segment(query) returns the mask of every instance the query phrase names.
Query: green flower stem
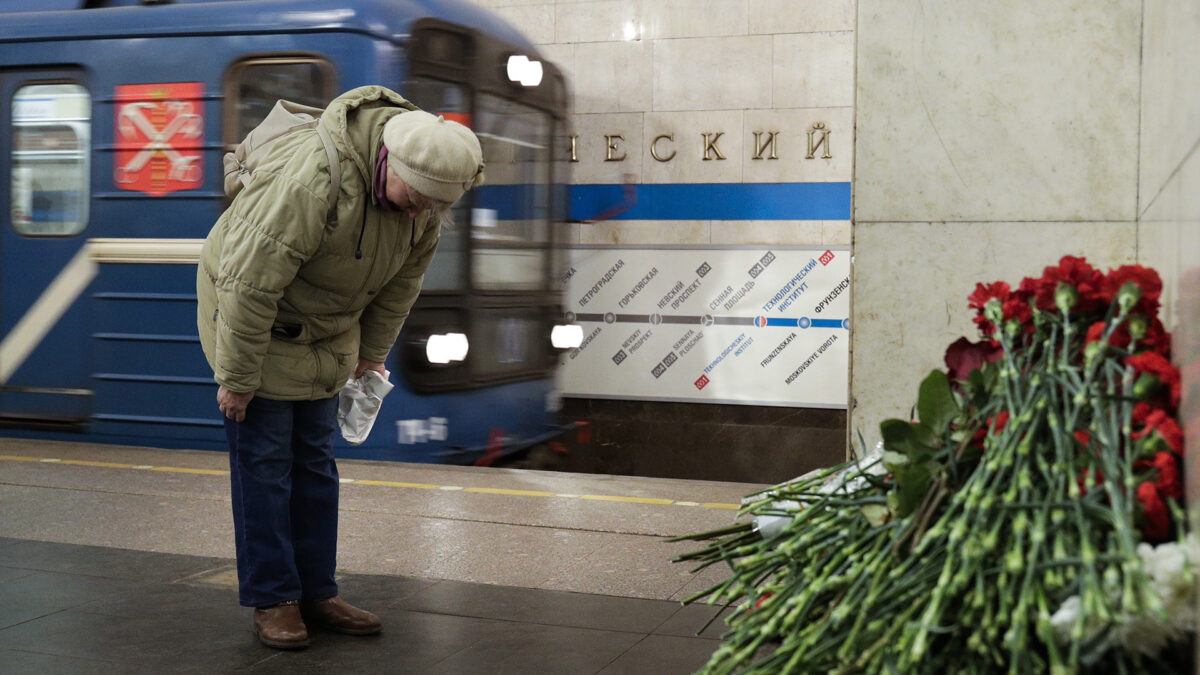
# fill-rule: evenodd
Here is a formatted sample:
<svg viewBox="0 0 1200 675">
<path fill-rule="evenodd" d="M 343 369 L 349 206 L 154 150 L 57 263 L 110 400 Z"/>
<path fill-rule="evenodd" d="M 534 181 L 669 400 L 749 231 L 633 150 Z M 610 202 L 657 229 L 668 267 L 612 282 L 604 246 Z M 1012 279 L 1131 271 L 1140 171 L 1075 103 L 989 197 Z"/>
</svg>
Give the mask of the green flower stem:
<svg viewBox="0 0 1200 675">
<path fill-rule="evenodd" d="M 870 593 L 858 610 L 858 614 L 837 655 L 838 661 L 847 662 L 854 654 L 859 637 L 867 623 L 877 593 Z M 884 564 L 875 565 L 875 576 L 870 583 L 872 587 L 877 587 L 879 579 L 886 567 Z M 883 549 L 875 549 L 872 559 L 878 555 Z M 881 537 L 880 544 L 886 543 Z M 870 578 L 864 574 L 864 579 Z M 870 572 L 869 568 L 863 572 Z M 843 598 L 843 603 L 847 600 Z"/>
<path fill-rule="evenodd" d="M 888 482 L 843 464 L 747 498 L 738 514 L 792 517 L 779 534 L 765 540 L 745 522 L 706 536 L 688 536 L 679 540 L 716 539 L 699 550 L 679 557 L 703 567 L 722 560 L 731 566 L 732 578 L 698 595 L 713 604 L 740 602 L 728 619 L 730 629 L 703 673 L 872 672 L 1050 672 L 1054 675 L 1077 672 L 1104 647 L 1106 627 L 1123 615 L 1149 607 L 1145 573 L 1137 555 L 1131 430 L 1132 384 L 1121 366 L 1123 353 L 1107 344 L 1126 314 L 1110 308 L 1103 346 L 1083 350 L 1085 320 L 1036 311 L 1033 337 L 1007 327 L 994 336 L 1005 350 L 1002 359 L 955 400 L 962 408 L 949 427 L 934 420 L 954 413 L 920 398 L 923 428 L 914 423 L 915 443 L 909 457 L 938 468 L 913 473 L 929 483 L 923 494 L 906 494 L 909 514 L 871 527 L 905 478 Z M 1069 595 L 1078 595 L 1081 605 L 1070 639 L 1062 644 L 1049 618 Z M 1139 668 L 1141 660 L 1123 655 L 1111 662 L 1116 670 Z M 1077 429 L 1088 429 L 1092 440 L 1083 449 L 1073 436 Z M 970 445 L 975 431 L 986 428 L 982 453 Z M 1009 416 L 1002 432 L 992 428 L 1002 412 Z M 989 305 L 993 323 L 1001 326 L 999 307 Z M 869 505 L 873 522 L 862 513 Z"/>
</svg>

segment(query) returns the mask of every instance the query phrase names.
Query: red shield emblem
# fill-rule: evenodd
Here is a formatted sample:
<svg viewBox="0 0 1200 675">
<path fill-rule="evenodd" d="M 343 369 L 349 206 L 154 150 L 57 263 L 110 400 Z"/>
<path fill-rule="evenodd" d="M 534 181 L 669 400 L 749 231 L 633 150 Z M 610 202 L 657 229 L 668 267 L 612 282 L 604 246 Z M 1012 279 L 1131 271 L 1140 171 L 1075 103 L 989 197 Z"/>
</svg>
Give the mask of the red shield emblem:
<svg viewBox="0 0 1200 675">
<path fill-rule="evenodd" d="M 192 82 L 137 85 L 118 85 L 115 91 L 116 117 L 114 181 L 117 188 L 161 196 L 175 191 L 201 188 L 203 177 L 203 160 L 202 147 L 204 135 L 203 104 L 203 83 Z"/>
</svg>

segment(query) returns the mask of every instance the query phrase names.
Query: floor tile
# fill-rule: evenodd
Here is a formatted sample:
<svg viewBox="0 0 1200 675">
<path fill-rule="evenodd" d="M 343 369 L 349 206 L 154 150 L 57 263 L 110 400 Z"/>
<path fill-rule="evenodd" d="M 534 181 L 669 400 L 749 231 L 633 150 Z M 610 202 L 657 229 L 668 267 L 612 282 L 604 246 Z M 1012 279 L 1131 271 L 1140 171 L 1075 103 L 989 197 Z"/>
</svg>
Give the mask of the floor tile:
<svg viewBox="0 0 1200 675">
<path fill-rule="evenodd" d="M 689 578 L 686 584 L 670 596 L 671 600 L 682 602 L 729 579 L 732 573 L 729 567 L 723 564 L 714 564 L 698 572 L 690 572 L 695 566 L 688 563 L 673 563 L 679 568 L 689 570 Z"/>
<path fill-rule="evenodd" d="M 310 645 L 307 649 L 290 652 L 278 652 L 252 666 L 252 673 L 428 673 L 433 671 L 435 664 L 471 646 L 480 640 L 503 633 L 507 627 L 505 623 L 481 619 L 412 612 L 386 610 L 378 613 L 384 625 L 382 633 L 375 636 L 347 636 L 316 630 L 310 632 Z M 263 652 L 275 651 L 262 647 Z"/>
<path fill-rule="evenodd" d="M 350 574 L 338 574 L 339 593 L 350 603 L 372 611 L 376 608 L 395 607 L 399 609 L 408 609 L 407 600 L 440 583 L 434 580 L 397 576 Z"/>
<path fill-rule="evenodd" d="M 646 637 L 602 670 L 600 675 L 685 675 L 696 672 L 706 663 L 719 644 L 711 640 L 659 635 L 651 635 Z"/>
<path fill-rule="evenodd" d="M 435 664 L 429 673 L 461 675 L 486 673 L 490 675 L 576 675 L 599 672 L 640 640 L 640 634 L 504 622 L 504 626 L 451 656 Z"/>
<path fill-rule="evenodd" d="M 4 649 L 0 649 L 0 671 L 8 673 L 27 673 L 41 675 L 77 675 L 85 672 L 91 675 L 106 675 L 112 673 L 123 673 L 132 672 L 125 666 L 107 661 L 67 657 L 42 653 Z"/>
<path fill-rule="evenodd" d="M 696 603 L 691 605 L 677 606 L 679 610 L 664 622 L 654 629 L 654 634 L 682 637 L 697 637 L 715 640 L 720 639 L 721 635 L 729 629 L 723 620 L 734 610 L 731 608 L 723 609 L 719 606 L 713 606 Z M 698 633 L 703 627 L 703 632 Z"/>
<path fill-rule="evenodd" d="M 2 550 L 2 560 L 5 566 L 18 568 L 111 578 L 152 581 L 170 581 L 229 561 L 217 558 L 206 559 L 201 557 L 97 546 L 67 545 L 43 541 L 19 540 Z M 63 555 L 64 546 L 69 546 L 70 555 Z"/>
<path fill-rule="evenodd" d="M 26 569 L 11 567 L 6 567 L 0 566 L 0 584 L 1 584 L 37 573 L 35 570 Z"/>
<path fill-rule="evenodd" d="M 628 597 L 657 598 L 670 598 L 695 579 L 691 566 L 671 562 L 671 558 L 691 548 L 691 543 L 668 543 L 663 538 L 631 535 L 606 535 L 605 544 L 589 556 L 573 559 L 565 571 L 550 577 L 540 585 L 543 588 Z"/>
<path fill-rule="evenodd" d="M 198 615 L 182 614 L 169 621 L 159 616 L 121 617 L 118 621 L 111 616 L 72 610 L 67 610 L 22 623 L 0 631 L 0 648 L 38 652 L 70 658 L 100 658 L 149 672 L 189 670 L 219 672 L 251 666 L 263 657 L 262 648 L 254 638 L 249 615 L 235 625 L 215 624 Z"/>
<path fill-rule="evenodd" d="M 631 534 L 670 536 L 710 530 L 728 525 L 732 520 L 732 511 L 670 504 L 643 504 L 580 498 L 584 495 L 608 497 L 642 497 L 684 501 L 690 504 L 723 499 L 732 499 L 727 492 L 683 491 L 677 486 L 659 488 L 617 484 L 599 485 L 573 481 L 564 484 L 563 474 L 553 474 L 553 481 L 533 482 L 513 474 L 506 474 L 505 487 L 509 489 L 559 493 L 568 492 L 576 496 L 548 496 L 500 495 L 459 490 L 453 491 L 400 489 L 364 484 L 347 484 L 342 487 L 341 505 L 346 509 L 377 514 L 386 513 L 402 517 L 417 517 L 483 521 L 517 525 L 535 523 L 543 526 Z M 342 471 L 346 477 L 356 473 L 356 467 L 350 466 Z M 460 483 L 467 483 L 454 476 L 444 476 Z"/>
<path fill-rule="evenodd" d="M 133 586 L 128 592 L 91 601 L 78 607 L 78 611 L 125 619 L 158 619 L 165 623 L 186 623 L 190 625 L 207 627 L 238 626 L 249 622 L 250 610 L 239 605 L 235 589 L 200 588 L 180 584 L 149 584 Z"/>
<path fill-rule="evenodd" d="M 528 587 L 536 587 L 546 578 L 563 574 L 604 546 L 605 535 L 581 531 L 520 527 L 505 524 L 429 519 L 419 519 L 411 525 L 418 530 L 412 536 L 427 542 L 425 551 L 430 556 L 422 569 L 409 573 L 434 578 Z M 592 590 L 585 586 L 577 590 L 587 591 Z"/>
<path fill-rule="evenodd" d="M 406 609 L 522 622 L 605 630 L 649 633 L 679 610 L 677 602 L 626 598 L 557 591 L 550 591 L 448 581 L 442 581 L 412 596 L 402 604 Z"/>
<path fill-rule="evenodd" d="M 132 487 L 123 492 L 109 492 L 94 490 L 51 490 L 37 486 L 0 484 L 0 498 L 5 504 L 4 518 L 0 520 L 0 534 L 32 540 L 71 543 L 106 548 L 234 558 L 234 542 L 229 504 L 207 495 L 186 495 L 134 492 Z M 172 483 L 175 477 L 167 475 L 158 479 L 164 483 Z M 64 467 L 77 470 L 88 467 Z"/>
<path fill-rule="evenodd" d="M 96 577 L 43 572 L 34 573 L 0 584 L 0 644 L 7 644 L 6 638 L 17 625 L 61 612 L 103 598 L 116 598 L 136 591 L 134 582 Z"/>
<path fill-rule="evenodd" d="M 380 636 L 360 638 L 313 630 L 311 647 L 297 652 L 282 652 L 260 645 L 252 630 L 252 610 L 238 606 L 233 583 L 201 583 L 230 566 L 227 560 L 38 542 L 7 541 L 0 550 L 14 549 L 21 564 L 75 572 L 41 571 L 19 567 L 0 567 L 0 574 L 12 575 L 0 585 L 0 646 L 0 655 L 16 654 L 12 662 L 31 665 L 16 672 L 169 672 L 344 673 L 348 672 L 568 674 L 607 672 L 683 673 L 704 662 L 705 653 L 719 643 L 689 636 L 708 617 L 702 607 L 681 608 L 674 602 L 402 577 L 339 573 L 340 589 L 351 601 L 378 613 L 385 625 Z"/>
</svg>

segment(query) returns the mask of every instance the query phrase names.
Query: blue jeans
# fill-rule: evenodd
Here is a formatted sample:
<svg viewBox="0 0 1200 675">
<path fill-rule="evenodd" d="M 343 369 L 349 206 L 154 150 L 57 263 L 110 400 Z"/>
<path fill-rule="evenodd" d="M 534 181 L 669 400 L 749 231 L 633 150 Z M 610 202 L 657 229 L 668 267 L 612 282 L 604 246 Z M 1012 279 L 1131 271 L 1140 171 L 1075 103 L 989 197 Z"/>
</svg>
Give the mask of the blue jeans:
<svg viewBox="0 0 1200 675">
<path fill-rule="evenodd" d="M 243 423 L 224 418 L 230 450 L 231 492 L 235 531 L 240 603 L 245 606 L 266 607 L 290 600 L 327 598 L 339 594 L 335 580 L 339 477 L 332 451 L 338 403 L 337 396 L 318 401 L 280 401 L 255 397 L 249 403 Z"/>
</svg>

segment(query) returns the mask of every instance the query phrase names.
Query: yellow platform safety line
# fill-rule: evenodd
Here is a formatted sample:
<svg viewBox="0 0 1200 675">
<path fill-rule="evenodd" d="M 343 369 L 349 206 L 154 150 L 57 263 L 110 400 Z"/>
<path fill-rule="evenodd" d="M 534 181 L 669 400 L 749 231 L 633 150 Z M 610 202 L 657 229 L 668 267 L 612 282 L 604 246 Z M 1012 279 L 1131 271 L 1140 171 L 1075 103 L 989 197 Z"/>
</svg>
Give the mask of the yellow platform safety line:
<svg viewBox="0 0 1200 675">
<path fill-rule="evenodd" d="M 200 469 L 196 468 L 176 467 L 159 467 L 155 466 L 148 470 L 155 471 L 181 473 L 187 473 L 207 475 L 228 475 L 230 471 L 224 470 Z"/>
<path fill-rule="evenodd" d="M 438 489 L 440 486 L 434 484 L 412 483 L 407 482 L 385 481 L 357 479 L 352 483 L 365 485 L 422 489 Z"/>
<path fill-rule="evenodd" d="M 549 497 L 556 496 L 556 493 L 537 491 L 495 488 L 473 487 L 466 487 L 463 491 L 468 492 L 519 496 L 542 497 Z"/>
<path fill-rule="evenodd" d="M 627 503 L 638 503 L 664 505 L 672 505 L 676 500 L 636 497 L 597 495 L 581 495 L 579 499 L 598 501 L 607 501 Z"/>
<path fill-rule="evenodd" d="M 431 490 L 435 489 L 499 495 L 531 497 L 566 497 L 592 501 L 662 505 L 697 506 L 703 508 L 738 510 L 739 504 L 712 502 L 703 503 L 657 498 L 605 495 L 573 495 L 541 491 L 483 487 L 467 487 L 448 485 L 364 479 L 343 479 L 343 482 L 359 485 Z M 0 455 L 0 461 L 35 462 L 106 468 L 144 470 L 172 473 L 183 473 L 218 476 L 227 476 L 230 471 L 184 467 L 171 467 L 85 460 L 66 460 L 62 459 L 24 456 Z"/>
<path fill-rule="evenodd" d="M 133 465 L 109 462 L 81 460 L 61 460 L 59 463 L 63 464 L 98 467 L 109 468 L 133 468 Z"/>
</svg>

